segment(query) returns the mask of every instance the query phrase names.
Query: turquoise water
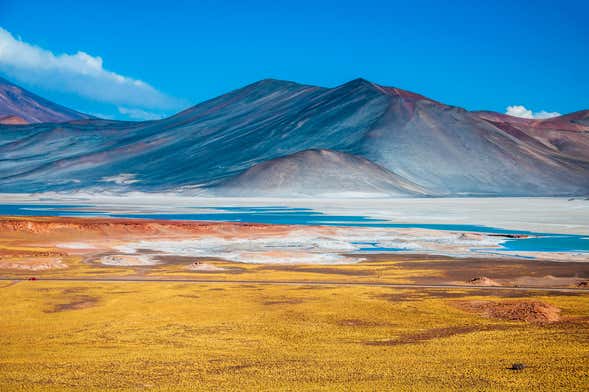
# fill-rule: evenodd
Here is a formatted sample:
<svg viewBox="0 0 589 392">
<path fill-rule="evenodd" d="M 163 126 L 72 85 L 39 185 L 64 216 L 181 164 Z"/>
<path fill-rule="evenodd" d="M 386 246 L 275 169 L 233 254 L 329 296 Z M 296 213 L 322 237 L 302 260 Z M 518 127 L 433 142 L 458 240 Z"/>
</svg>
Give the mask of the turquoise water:
<svg viewBox="0 0 589 392">
<path fill-rule="evenodd" d="M 534 251 L 551 252 L 560 252 L 564 251 L 571 252 L 589 252 L 589 237 L 576 235 L 542 235 L 544 236 L 521 239 L 510 240 L 502 243 L 501 245 L 505 248 L 512 251 L 527 251 L 531 249 Z"/>
<path fill-rule="evenodd" d="M 0 204 L 0 215 L 33 216 L 99 216 L 121 218 L 137 218 L 171 220 L 242 222 L 272 224 L 307 225 L 317 225 L 359 227 L 390 228 L 416 228 L 453 231 L 485 233 L 501 235 L 514 234 L 526 234 L 534 237 L 509 239 L 501 244 L 505 250 L 514 251 L 573 252 L 589 252 L 589 236 L 575 235 L 567 235 L 510 230 L 479 225 L 395 223 L 385 220 L 366 217 L 362 216 L 330 215 L 306 208 L 292 208 L 281 206 L 243 207 L 191 207 L 200 212 L 190 213 L 171 213 L 151 212 L 121 213 L 114 210 L 101 210 L 91 205 L 45 204 Z M 368 243 L 361 250 L 378 252 L 401 251 L 404 249 L 378 247 L 373 244 Z"/>
<path fill-rule="evenodd" d="M 35 216 L 100 216 L 122 218 L 134 218 L 172 220 L 207 221 L 240 222 L 270 224 L 344 226 L 353 227 L 398 228 L 418 228 L 453 231 L 461 231 L 500 234 L 533 234 L 530 232 L 509 230 L 479 225 L 394 223 L 386 220 L 360 216 L 338 215 L 329 215 L 307 208 L 292 208 L 279 206 L 257 207 L 191 207 L 199 210 L 212 211 L 208 213 L 167 213 L 153 212 L 119 213 L 115 211 L 99 210 L 95 206 L 87 205 L 73 205 L 5 204 L 0 206 L 0 215 Z"/>
</svg>

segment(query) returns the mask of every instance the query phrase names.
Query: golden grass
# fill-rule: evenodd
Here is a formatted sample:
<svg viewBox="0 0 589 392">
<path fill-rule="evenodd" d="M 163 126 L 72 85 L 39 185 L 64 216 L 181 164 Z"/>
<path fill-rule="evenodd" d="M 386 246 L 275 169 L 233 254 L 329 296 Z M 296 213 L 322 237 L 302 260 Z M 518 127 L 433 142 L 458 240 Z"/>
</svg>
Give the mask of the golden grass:
<svg viewBox="0 0 589 392">
<path fill-rule="evenodd" d="M 534 298 L 561 307 L 566 321 L 545 325 L 487 319 L 458 309 L 451 302 L 457 299 L 501 299 L 493 296 L 473 297 L 469 290 L 424 291 L 365 287 L 273 286 L 249 284 L 129 283 L 38 282 L 1 283 L 0 320 L 0 390 L 162 390 L 502 390 L 581 390 L 589 385 L 589 298 L 588 294 L 568 295 L 534 294 Z M 506 369 L 514 362 L 523 362 L 529 367 L 517 373 Z M 498 292 L 496 294 L 522 296 L 527 293 Z"/>
</svg>

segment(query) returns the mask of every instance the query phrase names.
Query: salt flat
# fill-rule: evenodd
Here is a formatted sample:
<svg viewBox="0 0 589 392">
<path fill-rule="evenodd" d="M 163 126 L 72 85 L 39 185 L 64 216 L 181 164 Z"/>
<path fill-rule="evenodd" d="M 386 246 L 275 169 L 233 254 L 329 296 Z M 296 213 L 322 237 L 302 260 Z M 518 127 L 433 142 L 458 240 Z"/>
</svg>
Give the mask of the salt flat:
<svg viewBox="0 0 589 392">
<path fill-rule="evenodd" d="M 23 195 L 19 194 L 0 194 L 0 203 L 89 203 L 97 206 L 148 211 L 185 212 L 187 208 L 200 207 L 237 206 L 280 206 L 309 208 L 327 214 L 353 216 L 357 215 L 388 220 L 398 223 L 479 225 L 506 229 L 561 234 L 572 234 L 589 235 L 589 200 L 582 198 L 569 199 L 565 198 L 530 198 L 526 197 L 510 198 L 404 198 L 373 199 L 343 198 L 318 199 L 290 198 L 208 198 L 194 197 L 181 194 L 152 194 L 135 192 L 123 195 L 77 193 L 62 194 L 56 193 Z"/>
</svg>

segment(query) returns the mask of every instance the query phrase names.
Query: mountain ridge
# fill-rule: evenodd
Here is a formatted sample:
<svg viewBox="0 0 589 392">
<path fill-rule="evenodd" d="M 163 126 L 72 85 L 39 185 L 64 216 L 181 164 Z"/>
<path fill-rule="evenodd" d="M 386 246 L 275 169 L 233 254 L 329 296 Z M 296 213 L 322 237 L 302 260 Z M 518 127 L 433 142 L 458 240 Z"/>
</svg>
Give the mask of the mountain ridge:
<svg viewBox="0 0 589 392">
<path fill-rule="evenodd" d="M 307 150 L 329 150 L 364 159 L 436 195 L 513 196 L 555 196 L 584 195 L 589 193 L 589 130 L 584 112 L 574 113 L 538 123 L 490 112 L 470 112 L 462 108 L 441 103 L 421 95 L 393 87 L 384 87 L 360 78 L 333 88 L 320 87 L 273 79 L 264 79 L 193 106 L 162 120 L 135 123 L 89 119 L 60 124 L 38 124 L 26 126 L 4 126 L 0 136 L 0 154 L 6 158 L 0 161 L 0 191 L 36 192 L 49 190 L 65 191 L 88 188 L 99 189 L 141 190 L 150 192 L 197 188 L 203 191 L 211 191 L 259 164 Z M 103 180 L 132 173 L 133 182 L 120 184 Z"/>
</svg>

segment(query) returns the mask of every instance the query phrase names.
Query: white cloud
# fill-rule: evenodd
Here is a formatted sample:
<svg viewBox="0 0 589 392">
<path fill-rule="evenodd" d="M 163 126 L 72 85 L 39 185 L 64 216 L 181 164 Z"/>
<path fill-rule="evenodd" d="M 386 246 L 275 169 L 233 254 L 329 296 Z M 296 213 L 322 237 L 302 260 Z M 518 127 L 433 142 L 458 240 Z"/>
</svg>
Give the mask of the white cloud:
<svg viewBox="0 0 589 392">
<path fill-rule="evenodd" d="M 562 115 L 557 112 L 546 112 L 548 111 L 533 112 L 521 105 L 514 105 L 506 107 L 506 114 L 517 117 L 531 119 L 544 119 L 554 117 Z"/>
<path fill-rule="evenodd" d="M 537 119 L 545 119 L 554 117 L 561 116 L 561 113 L 555 112 L 539 111 L 541 112 L 538 112 L 534 113 L 534 118 Z"/>
<path fill-rule="evenodd" d="M 532 111 L 527 109 L 523 106 L 519 105 L 516 105 L 512 106 L 508 106 L 506 110 L 506 114 L 516 117 L 527 118 L 532 119 L 533 115 Z"/>
<path fill-rule="evenodd" d="M 183 103 L 162 93 L 150 85 L 143 81 L 115 73 L 104 68 L 102 58 L 80 51 L 74 54 L 55 54 L 50 51 L 23 41 L 19 38 L 15 38 L 10 32 L 0 27 L 0 70 L 15 79 L 60 91 L 70 93 L 96 101 L 131 107 L 165 110 L 178 110 Z"/>
<path fill-rule="evenodd" d="M 140 109 L 124 107 L 118 107 L 117 109 L 119 113 L 124 115 L 133 120 L 157 120 L 166 117 L 164 114 L 158 113 L 153 112 Z"/>
</svg>

